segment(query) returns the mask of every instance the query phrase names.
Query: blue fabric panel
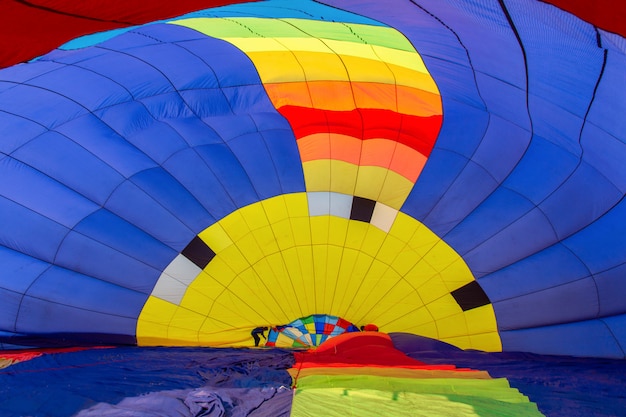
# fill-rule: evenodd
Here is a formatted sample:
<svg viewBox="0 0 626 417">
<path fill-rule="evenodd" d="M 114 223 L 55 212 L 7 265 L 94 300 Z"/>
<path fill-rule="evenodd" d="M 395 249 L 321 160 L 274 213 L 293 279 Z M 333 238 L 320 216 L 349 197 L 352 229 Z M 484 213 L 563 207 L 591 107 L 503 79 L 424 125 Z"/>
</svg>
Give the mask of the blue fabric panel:
<svg viewBox="0 0 626 417">
<path fill-rule="evenodd" d="M 621 192 L 603 176 L 592 167 L 583 162 L 566 182 L 555 190 L 539 207 L 549 219 L 559 238 L 563 239 L 585 227 L 609 210 L 623 198 L 623 192 Z"/>
<path fill-rule="evenodd" d="M 592 278 L 586 278 L 529 294 L 521 295 L 502 301 L 492 303 L 496 314 L 499 330 L 508 330 L 528 328 L 593 319 L 597 317 L 600 308 L 596 284 Z"/>
<path fill-rule="evenodd" d="M 228 144 L 246 172 L 256 192 L 257 198 L 263 200 L 275 196 L 281 192 L 280 182 L 277 177 L 277 172 L 267 147 L 263 141 L 263 136 L 258 133 L 254 133 L 238 137 L 229 141 Z"/>
<path fill-rule="evenodd" d="M 20 84 L 40 75 L 53 71 L 63 67 L 63 63 L 53 62 L 42 62 L 32 63 L 28 65 L 17 65 L 0 69 L 0 92 L 3 92 L 8 89 L 15 88 L 16 84 Z"/>
<path fill-rule="evenodd" d="M 624 69 L 626 65 L 626 55 L 624 51 L 624 38 L 617 37 L 613 40 L 606 34 L 602 38 L 602 47 L 607 50 L 606 64 L 596 91 L 594 100 L 588 114 L 587 123 L 583 132 L 583 140 L 592 142 L 595 137 L 592 128 L 600 128 L 619 140 L 624 141 L 624 132 L 626 132 L 626 121 L 623 116 L 626 112 L 626 102 L 621 95 L 615 93 L 626 91 L 626 80 L 624 76 Z"/>
<path fill-rule="evenodd" d="M 143 98 L 139 100 L 154 119 L 159 121 L 178 120 L 196 117 L 193 112 L 182 99 L 178 91 L 172 91 Z"/>
<path fill-rule="evenodd" d="M 103 161 L 73 141 L 55 132 L 49 132 L 38 137 L 14 152 L 13 156 L 27 164 L 35 167 L 43 173 L 64 184 L 69 188 L 98 204 L 103 204 L 113 190 L 123 178 L 119 173 L 115 171 Z"/>
<path fill-rule="evenodd" d="M 218 144 L 220 145 L 203 146 L 195 149 L 198 155 L 215 175 L 217 180 L 224 188 L 233 202 L 238 208 L 252 203 L 259 200 L 258 194 L 254 187 L 252 180 L 246 171 L 245 166 L 234 152 L 234 150 L 226 144 Z"/>
<path fill-rule="evenodd" d="M 107 202 L 105 208 L 116 214 L 124 220 L 148 234 L 177 252 L 178 248 L 189 242 L 196 234 L 179 220 L 156 200 L 142 190 L 132 182 L 126 181 L 117 188 Z"/>
<path fill-rule="evenodd" d="M 125 52 L 141 60 L 161 73 L 166 78 L 166 82 L 172 85 L 175 90 L 181 90 L 203 88 L 219 88 L 219 83 L 214 74 L 210 69 L 209 65 L 199 57 L 188 51 L 178 44 L 170 43 L 159 43 L 156 44 L 128 49 Z M 163 31 L 169 30 L 172 25 L 168 25 Z"/>
<path fill-rule="evenodd" d="M 282 193 L 288 193 L 301 192 L 305 191 L 304 179 L 304 175 L 296 142 L 293 132 L 289 129 L 273 130 L 262 132 L 264 137 L 264 141 L 273 159 L 274 167 L 278 175 Z"/>
<path fill-rule="evenodd" d="M 50 267 L 50 264 L 39 260 L 19 252 L 10 249 L 0 245 L 0 264 L 3 268 L 0 268 L 0 287 L 9 291 L 19 293 L 24 293 L 36 278 L 48 268 Z M 6 307 L 2 302 L 0 308 Z"/>
<path fill-rule="evenodd" d="M 11 221 L 3 221 L 0 231 L 0 246 L 4 246 L 48 262 L 52 262 L 55 257 L 58 245 L 62 242 L 68 232 L 67 228 L 53 221 L 48 218 L 12 201 L 0 196 L 0 219 L 11 219 Z"/>
<path fill-rule="evenodd" d="M 489 117 L 484 111 L 473 106 L 456 102 L 453 97 L 449 102 L 442 90 L 443 108 L 445 120 L 434 148 L 431 153 L 424 169 L 402 208 L 402 211 L 420 220 L 425 219 L 431 212 L 439 213 L 434 207 L 447 193 L 448 189 L 468 162 L 468 160 L 475 151 L 484 133 L 489 127 Z M 442 234 L 449 230 L 452 225 L 440 220 L 435 215 L 427 224 L 435 233 Z"/>
<path fill-rule="evenodd" d="M 163 167 L 195 197 L 209 213 L 214 219 L 220 219 L 234 211 L 236 207 L 232 199 L 220 181 L 210 167 L 206 165 L 196 151 L 192 149 L 179 152 L 166 162 Z M 202 177 L 202 181 L 197 180 Z"/>
<path fill-rule="evenodd" d="M 588 122 L 585 129 L 585 139 L 585 144 L 587 140 L 594 142 L 595 146 L 589 147 L 585 150 L 585 161 L 595 168 L 599 172 L 610 182 L 623 193 L 626 193 L 626 165 L 622 162 L 626 160 L 626 147 L 624 142 L 618 138 L 610 135 L 605 131 Z M 626 125 L 623 130 L 626 131 Z"/>
<path fill-rule="evenodd" d="M 625 357 L 624 351 L 604 322 L 599 320 L 592 320 L 581 322 L 564 324 L 538 328 L 508 331 L 501 331 L 500 335 L 502 340 L 503 350 L 531 352 L 542 354 L 568 355 L 573 356 L 617 358 L 621 359 Z"/>
<path fill-rule="evenodd" d="M 578 155 L 573 155 L 562 147 L 556 145 L 542 138 L 535 136 L 526 153 L 509 177 L 504 181 L 502 185 L 524 196 L 536 204 L 540 203 L 567 179 L 578 165 L 579 161 Z M 508 210 L 504 205 L 503 210 Z"/>
<path fill-rule="evenodd" d="M 75 118 L 87 113 L 87 110 L 79 104 L 67 99 L 68 98 L 49 90 L 25 85 L 19 85 L 14 88 L 8 89 L 2 93 L 2 99 L 0 102 L 0 111 L 6 112 L 12 114 L 18 114 L 24 118 L 31 120 L 50 129 L 53 129 Z M 32 105 L 37 102 L 37 106 Z"/>
<path fill-rule="evenodd" d="M 14 330 L 21 301 L 23 297 L 23 293 L 13 291 L 3 288 L 4 283 L 0 280 L 0 295 L 2 302 L 0 305 L 0 328 L 4 329 L 6 335 L 11 335 L 10 331 Z M 0 257 L 1 262 L 5 260 Z M 0 279 L 2 279 L 1 275 Z"/>
<path fill-rule="evenodd" d="M 112 80 L 128 91 L 131 96 L 137 100 L 164 93 L 174 91 L 173 87 L 159 70 L 148 63 L 127 53 L 110 50 L 106 53 L 81 62 L 79 63 L 80 67 L 87 69 Z"/>
<path fill-rule="evenodd" d="M 65 135 L 94 155 L 125 177 L 131 176 L 137 172 L 154 167 L 157 164 L 144 153 L 119 135 L 92 114 L 88 114 L 63 125 L 56 130 Z"/>
<path fill-rule="evenodd" d="M 161 204 L 162 207 L 174 216 L 195 234 L 197 234 L 206 228 L 208 224 L 212 224 L 215 220 L 189 192 L 168 173 L 161 168 L 155 168 L 138 173 L 132 179 L 133 183 Z M 174 247 L 178 253 L 188 244 L 190 240 L 179 246 L 177 242 L 169 242 L 170 246 Z"/>
<path fill-rule="evenodd" d="M 100 333 L 133 335 L 136 327 L 136 318 L 124 317 L 113 314 L 94 311 L 66 304 L 61 304 L 26 295 L 22 300 L 17 325 L 17 331 L 27 334 L 50 333 L 52 329 L 65 333 Z"/>
<path fill-rule="evenodd" d="M 209 120 L 204 122 L 208 125 L 212 125 L 211 120 L 212 117 L 227 117 L 232 116 L 232 110 L 229 103 L 226 98 L 223 90 L 215 88 L 208 88 L 204 89 L 184 90 L 180 94 L 182 98 L 192 111 L 195 117 L 208 119 Z"/>
<path fill-rule="evenodd" d="M 0 181 L 0 195 L 25 207 L 66 227 L 71 228 L 84 217 L 97 210 L 98 206 L 54 179 L 10 157 L 0 158 L 0 178 L 11 178 L 11 181 Z M 56 204 L 49 204 L 52 200 Z"/>
<path fill-rule="evenodd" d="M 37 281 L 28 289 L 26 296 L 56 304 L 79 308 L 84 310 L 134 319 L 139 315 L 140 307 L 146 299 L 146 295 L 121 286 L 116 285 L 58 267 L 52 267 L 41 275 Z M 63 328 L 54 329 L 52 322 L 44 327 L 46 331 L 59 332 L 67 330 Z M 28 314 L 20 312 L 20 324 L 25 325 L 30 319 Z M 93 323 L 94 327 L 90 331 L 103 332 L 101 327 L 109 327 L 106 323 L 101 324 Z M 71 321 L 74 317 L 68 316 L 65 322 Z M 107 329 L 108 332 L 117 333 L 115 330 Z"/>
<path fill-rule="evenodd" d="M 149 293 L 161 271 L 176 254 L 171 248 L 151 237 L 134 226 L 104 210 L 100 210 L 84 220 L 68 235 L 59 248 L 56 263 L 69 269 L 142 292 Z"/>
<path fill-rule="evenodd" d="M 221 88 L 237 87 L 256 84 L 260 84 L 260 79 L 256 70 L 251 60 L 240 50 L 233 45 L 225 41 L 207 37 L 202 38 L 204 39 L 181 42 L 180 46 L 186 49 L 191 53 L 203 58 L 217 78 Z M 197 36 L 197 32 L 187 29 L 190 33 L 190 37 Z"/>
<path fill-rule="evenodd" d="M 624 294 L 626 294 L 626 281 L 624 278 L 626 275 L 626 263 L 622 263 L 614 268 L 598 273 L 594 276 L 596 283 L 600 301 L 600 309 L 599 316 L 606 317 L 618 314 L 622 314 L 626 313 L 626 309 L 624 306 Z"/>
<path fill-rule="evenodd" d="M 623 357 L 626 357 L 626 314 L 617 315 L 605 318 L 602 320 L 609 328 L 611 333 L 615 338 L 621 349 Z"/>
<path fill-rule="evenodd" d="M 590 224 L 580 232 L 564 241 L 564 244 L 571 250 L 585 263 L 592 273 L 596 273 L 604 271 L 626 262 L 626 228 L 626 202 L 623 198 L 618 205 L 594 222 Z"/>
<path fill-rule="evenodd" d="M 480 285 L 493 303 L 511 299 L 523 295 L 563 285 L 571 281 L 576 281 L 590 275 L 589 271 L 583 263 L 572 252 L 562 245 L 555 245 L 488 275 L 479 278 Z M 510 325 L 499 317 L 497 321 L 505 327 Z"/>
<path fill-rule="evenodd" d="M 115 248 L 125 254 L 131 255 L 137 261 L 158 268 L 162 267 L 163 258 L 175 257 L 174 251 L 162 242 L 150 236 L 140 229 L 137 225 L 129 223 L 123 219 L 105 209 L 101 209 L 86 218 L 74 228 L 74 232 L 88 236 L 110 248 Z"/>
<path fill-rule="evenodd" d="M 178 132 L 166 122 L 160 122 L 152 120 L 150 121 L 140 129 L 135 130 L 124 138 L 129 142 L 146 153 L 144 154 L 149 157 L 158 164 L 161 164 L 175 153 L 183 149 L 187 148 L 188 145 Z M 121 105 L 118 110 L 124 110 Z"/>
<path fill-rule="evenodd" d="M 233 113 L 245 115 L 259 113 L 275 113 L 276 111 L 273 105 L 269 99 L 265 90 L 264 86 L 259 83 L 252 84 L 257 78 L 250 78 L 249 85 L 241 86 L 236 88 L 230 87 L 224 87 L 222 90 L 230 105 Z"/>
<path fill-rule="evenodd" d="M 44 74 L 28 81 L 26 85 L 29 85 L 53 91 L 67 100 L 77 104 L 89 111 L 112 104 L 121 100 L 126 100 L 130 99 L 128 92 L 112 80 L 93 72 L 78 67 L 67 65 Z M 71 79 L 71 83 L 66 81 Z"/>
<path fill-rule="evenodd" d="M 9 114 L 4 112 L 0 112 L 0 131 L 4 132 L 2 140 L 0 142 L 0 152 L 7 154 L 9 154 L 19 147 L 33 138 L 47 131 L 45 127 L 40 125 L 35 122 L 25 118 L 21 115 Z"/>
<path fill-rule="evenodd" d="M 503 228 L 474 249 L 464 254 L 464 259 L 476 277 L 481 277 L 487 273 L 491 273 L 540 251 L 556 242 L 556 237 L 554 231 L 544 213 L 537 209 L 535 209 Z M 520 236 L 527 236 L 531 232 L 532 238 L 520 239 Z"/>
</svg>

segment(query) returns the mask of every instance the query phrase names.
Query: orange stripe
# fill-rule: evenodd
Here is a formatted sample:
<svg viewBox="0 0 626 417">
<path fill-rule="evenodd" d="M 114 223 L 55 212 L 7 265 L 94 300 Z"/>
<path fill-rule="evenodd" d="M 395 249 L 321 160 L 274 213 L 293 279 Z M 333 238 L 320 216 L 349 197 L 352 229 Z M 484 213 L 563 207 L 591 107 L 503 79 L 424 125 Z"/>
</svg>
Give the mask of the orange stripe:
<svg viewBox="0 0 626 417">
<path fill-rule="evenodd" d="M 303 107 L 310 107 L 327 110 L 342 111 L 351 110 L 355 108 L 366 108 L 390 110 L 404 114 L 425 117 L 442 114 L 441 99 L 439 95 L 415 88 L 390 84 L 353 82 L 345 81 L 313 81 L 309 82 L 269 83 L 264 85 L 272 102 L 276 108 L 288 105 Z"/>
<path fill-rule="evenodd" d="M 415 182 L 423 168 L 427 158 L 417 151 L 395 141 L 384 139 L 371 139 L 363 141 L 350 136 L 331 133 L 321 133 L 307 136 L 298 140 L 298 144 L 302 162 L 328 159 L 339 160 L 361 166 L 376 166 L 389 169 L 413 182 Z"/>
</svg>

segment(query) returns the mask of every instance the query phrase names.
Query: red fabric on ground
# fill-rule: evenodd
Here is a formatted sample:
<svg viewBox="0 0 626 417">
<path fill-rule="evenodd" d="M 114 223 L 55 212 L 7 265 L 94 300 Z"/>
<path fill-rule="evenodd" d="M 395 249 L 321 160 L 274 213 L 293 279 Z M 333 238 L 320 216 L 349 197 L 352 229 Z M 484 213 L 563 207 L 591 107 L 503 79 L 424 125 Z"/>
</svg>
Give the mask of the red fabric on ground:
<svg viewBox="0 0 626 417">
<path fill-rule="evenodd" d="M 361 366 L 384 367 L 397 367 L 421 369 L 457 369 L 452 365 L 429 365 L 409 357 L 394 347 L 391 339 L 386 333 L 370 332 L 353 332 L 344 334 L 328 339 L 317 348 L 302 352 L 295 352 L 294 355 L 297 363 L 293 366 L 298 369 L 316 367 L 357 367 Z"/>
</svg>

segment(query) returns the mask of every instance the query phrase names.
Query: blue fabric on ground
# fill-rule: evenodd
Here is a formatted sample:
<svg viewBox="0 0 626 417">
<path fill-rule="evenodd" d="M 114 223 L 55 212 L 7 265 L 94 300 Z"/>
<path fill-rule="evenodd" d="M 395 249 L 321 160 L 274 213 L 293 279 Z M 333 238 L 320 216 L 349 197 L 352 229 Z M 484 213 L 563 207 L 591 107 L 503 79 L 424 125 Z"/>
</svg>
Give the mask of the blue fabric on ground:
<svg viewBox="0 0 626 417">
<path fill-rule="evenodd" d="M 264 349 L 156 348 L 119 347 L 88 350 L 68 353 L 46 354 L 38 358 L 10 366 L 0 371 L 0 417 L 63 417 L 76 415 L 84 409 L 82 416 L 206 416 L 215 417 L 221 414 L 206 414 L 214 407 L 212 413 L 218 412 L 221 406 L 224 410 L 223 416 L 288 416 L 291 406 L 290 377 L 286 370 L 294 364 L 291 353 L 277 349 Z"/>
<path fill-rule="evenodd" d="M 626 384 L 626 361 L 620 360 L 543 355 L 514 352 L 491 352 L 465 351 L 436 340 L 404 333 L 390 334 L 396 348 L 413 358 L 431 364 L 453 364 L 457 366 L 487 371 L 494 378 L 502 377 L 507 379 L 512 387 L 516 388 L 534 402 L 546 417 L 611 417 L 622 416 L 626 407 L 626 398 L 624 391 Z"/>
</svg>

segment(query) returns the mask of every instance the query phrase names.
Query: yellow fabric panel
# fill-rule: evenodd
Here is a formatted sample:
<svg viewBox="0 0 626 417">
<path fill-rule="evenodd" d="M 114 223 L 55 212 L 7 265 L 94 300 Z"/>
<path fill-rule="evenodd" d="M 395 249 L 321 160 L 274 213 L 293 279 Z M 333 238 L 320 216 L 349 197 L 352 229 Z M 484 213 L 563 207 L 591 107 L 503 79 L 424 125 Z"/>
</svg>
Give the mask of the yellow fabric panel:
<svg viewBox="0 0 626 417">
<path fill-rule="evenodd" d="M 318 38 L 294 37 L 269 38 L 265 37 L 247 38 L 223 37 L 225 41 L 232 43 L 251 57 L 255 57 L 264 53 L 269 54 L 283 51 L 307 51 L 313 53 L 331 53 L 346 57 L 351 57 L 369 60 L 379 60 L 385 62 L 396 74 L 397 79 L 402 80 L 406 78 L 407 84 L 400 82 L 398 84 L 413 86 L 416 79 L 420 79 L 420 73 L 431 81 L 423 87 L 428 87 L 429 91 L 436 92 L 438 91 L 421 58 L 416 51 L 407 51 L 376 45 L 347 41 Z M 401 72 L 406 71 L 406 76 Z"/>
<path fill-rule="evenodd" d="M 331 173 L 330 160 L 316 160 L 303 163 L 303 168 L 306 187 L 306 191 L 334 191 L 339 192 L 339 191 L 331 189 L 330 183 Z M 347 194 L 353 194 L 350 192 L 344 192 Z"/>
<path fill-rule="evenodd" d="M 351 321 L 355 310 L 358 306 L 354 303 L 357 298 L 360 290 L 360 284 L 365 278 L 373 263 L 374 259 L 362 252 L 358 252 L 356 261 L 352 270 L 350 286 L 347 289 L 341 301 L 340 308 L 344 313 L 339 314 L 339 316 L 344 317 Z"/>
<path fill-rule="evenodd" d="M 438 320 L 437 325 L 439 329 L 439 334 L 441 338 L 447 338 L 464 336 L 468 334 L 468 328 L 465 315 L 461 310 L 457 314 L 447 317 Z"/>
<path fill-rule="evenodd" d="M 308 201 L 306 193 L 295 193 L 283 195 L 288 209 L 289 217 L 304 217 L 308 216 Z"/>
<path fill-rule="evenodd" d="M 371 226 L 366 223 L 357 221 L 349 222 L 347 230 L 348 231 L 345 242 L 345 247 L 355 249 L 360 251 L 362 245 L 365 239 L 365 237 Z"/>
<path fill-rule="evenodd" d="M 312 255 L 314 276 L 313 285 L 314 305 L 315 311 L 325 311 L 322 306 L 326 303 L 327 289 L 328 285 L 327 272 L 327 255 L 328 249 L 327 245 L 314 245 L 311 247 Z"/>
<path fill-rule="evenodd" d="M 494 325 L 494 330 L 488 333 L 474 334 L 469 334 L 470 343 L 473 349 L 476 349 L 486 351 L 502 351 L 502 344 L 501 339 Z"/>
<path fill-rule="evenodd" d="M 264 254 L 253 234 L 249 233 L 238 240 L 236 244 L 239 249 L 241 254 L 245 257 L 248 264 L 252 265 L 264 256 Z"/>
<path fill-rule="evenodd" d="M 406 332 L 433 338 L 438 339 L 438 330 L 437 325 L 429 311 L 425 308 L 419 308 L 409 315 L 400 317 L 385 327 L 390 332 L 396 331 L 399 332 Z"/>
<path fill-rule="evenodd" d="M 418 307 L 422 305 L 419 295 L 414 290 L 406 281 L 399 279 L 395 285 L 375 304 L 371 311 L 373 318 L 372 322 L 377 323 L 382 330 L 387 332 L 398 331 L 402 331 L 406 325 L 404 321 L 414 324 L 418 322 L 429 322 L 433 320 L 427 309 Z"/>
<path fill-rule="evenodd" d="M 249 230 L 255 230 L 269 225 L 269 222 L 263 206 L 262 204 L 251 204 L 241 208 L 236 212 L 239 212 L 248 226 Z"/>
<path fill-rule="evenodd" d="M 362 322 L 379 322 L 379 317 L 374 313 L 375 307 L 384 300 L 388 303 L 387 295 L 398 283 L 401 277 L 387 265 L 380 262 L 374 261 L 370 272 L 361 284 L 361 290 L 359 294 L 360 301 L 355 311 L 356 317 L 362 317 Z"/>
<path fill-rule="evenodd" d="M 355 165 L 341 161 L 333 160 L 317 160 L 303 163 L 303 168 L 305 180 L 306 188 L 308 192 L 323 191 L 330 191 L 350 195 L 354 195 L 357 176 L 360 167 Z"/>
<path fill-rule="evenodd" d="M 329 216 L 315 216 L 310 218 L 311 230 L 311 243 L 314 245 L 320 245 L 328 243 L 329 227 Z"/>
<path fill-rule="evenodd" d="M 264 211 L 270 224 L 271 225 L 281 220 L 287 219 L 289 216 L 286 203 L 286 195 L 281 195 L 261 201 Z"/>
<path fill-rule="evenodd" d="M 432 301 L 427 303 L 426 306 L 433 317 L 437 321 L 441 320 L 445 318 L 449 317 L 462 311 L 460 307 L 454 298 L 447 292 L 445 295 Z"/>
<path fill-rule="evenodd" d="M 386 233 L 379 229 L 370 225 L 369 223 L 366 223 L 367 227 L 366 233 L 360 248 L 362 252 L 372 257 L 372 258 L 376 258 L 381 248 L 384 243 L 386 237 Z"/>
<path fill-rule="evenodd" d="M 275 271 L 269 263 L 270 257 L 263 258 L 252 266 L 255 275 L 261 280 L 263 285 L 267 288 L 269 295 L 268 301 L 275 303 L 274 308 L 278 310 L 285 316 L 291 316 L 287 313 L 287 309 L 292 313 L 290 306 L 290 300 L 294 300 L 294 295 L 290 290 L 290 285 L 286 281 L 290 278 L 282 275 L 275 275 Z"/>
<path fill-rule="evenodd" d="M 220 224 L 222 228 L 226 231 L 233 242 L 237 241 L 244 236 L 249 233 L 249 229 L 245 220 L 238 210 L 233 212 L 224 218 L 220 220 Z"/>
<path fill-rule="evenodd" d="M 391 207 L 399 210 L 406 200 L 414 185 L 412 181 L 393 171 L 389 170 L 384 178 L 384 182 L 378 200 L 379 201 Z"/>
<path fill-rule="evenodd" d="M 349 221 L 347 219 L 339 218 L 335 216 L 329 216 L 329 223 L 328 244 L 333 245 L 343 250 L 344 244 L 346 239 L 346 235 L 348 228 Z"/>
<path fill-rule="evenodd" d="M 233 240 L 219 223 L 216 223 L 211 226 L 200 233 L 198 235 L 214 252 L 218 252 L 233 244 Z"/>
<path fill-rule="evenodd" d="M 489 304 L 466 311 L 465 314 L 467 318 L 468 330 L 468 334 L 479 334 L 492 332 L 496 330 L 493 324 L 495 323 L 495 314 L 493 305 Z"/>
<path fill-rule="evenodd" d="M 399 254 L 403 252 L 407 246 L 405 241 L 403 241 L 392 235 L 386 234 L 383 242 L 378 253 L 377 258 L 389 265 L 393 265 L 395 260 Z"/>
<path fill-rule="evenodd" d="M 309 297 L 305 296 L 308 289 L 307 284 L 305 280 L 303 271 L 299 261 L 298 254 L 296 247 L 292 247 L 283 251 L 282 254 L 284 264 L 288 272 L 289 280 L 294 292 L 298 294 L 298 298 L 293 302 L 297 303 L 297 307 L 300 312 L 299 318 L 305 316 L 307 312 L 311 310 L 309 303 Z M 292 316 L 284 323 L 279 324 L 284 324 L 294 319 Z"/>
<path fill-rule="evenodd" d="M 293 232 L 296 246 L 310 245 L 311 241 L 311 237 L 310 222 L 308 217 L 296 217 L 290 219 L 291 225 Z"/>
<path fill-rule="evenodd" d="M 188 288 L 183 298 L 180 303 L 180 306 L 189 310 L 202 314 L 207 314 L 213 304 L 218 298 L 220 293 L 223 292 L 226 287 L 219 283 L 212 277 L 203 272 L 200 276 L 196 278 Z"/>
<path fill-rule="evenodd" d="M 182 308 L 178 308 L 168 326 L 168 338 L 176 340 L 188 340 L 192 342 L 198 342 L 198 330 L 202 325 L 206 317 L 207 316 Z"/>
<path fill-rule="evenodd" d="M 264 256 L 268 256 L 269 255 L 277 252 L 280 250 L 276 240 L 277 240 L 270 225 L 267 225 L 253 231 L 253 235 L 257 242 Z"/>
<path fill-rule="evenodd" d="M 337 315 L 341 316 L 345 311 L 345 307 L 348 303 L 347 300 L 351 299 L 358 288 L 353 280 L 353 271 L 359 255 L 359 251 L 349 248 L 342 248 L 341 261 L 335 281 L 335 286 L 336 290 L 332 301 L 332 305 L 329 311 L 337 312 Z"/>
<path fill-rule="evenodd" d="M 224 256 L 226 252 L 233 251 L 229 253 L 240 253 L 237 248 L 233 246 L 232 249 L 225 250 L 218 253 L 207 266 L 203 272 L 205 274 L 209 276 L 218 283 L 224 287 L 226 287 L 237 277 L 238 273 L 233 270 L 227 256 Z M 241 270 L 245 269 L 245 268 L 242 264 Z"/>
<path fill-rule="evenodd" d="M 280 51 L 269 51 L 246 53 L 254 63 L 263 82 L 276 82 L 315 81 L 346 81 L 353 78 L 349 77 L 344 64 L 345 57 L 330 53 L 311 52 L 304 47 L 292 49 L 288 52 Z M 301 68 L 295 74 L 290 71 L 294 64 L 294 59 Z M 360 59 L 363 61 L 372 62 L 374 61 Z M 364 81 L 369 80 L 364 77 Z"/>
<path fill-rule="evenodd" d="M 446 338 L 440 337 L 439 339 L 444 342 L 448 343 L 461 348 L 462 349 L 470 349 L 474 348 L 470 339 L 469 336 L 457 336 L 459 337 L 454 337 Z"/>
<path fill-rule="evenodd" d="M 165 344 L 167 340 L 168 326 L 170 320 L 178 307 L 176 305 L 152 296 L 150 296 L 144 305 L 139 318 L 137 321 L 136 334 L 138 345 L 154 345 Z"/>
<path fill-rule="evenodd" d="M 430 278 L 426 273 L 420 281 L 416 282 L 417 289 L 421 299 L 427 304 L 449 293 L 445 284 L 441 279 L 440 275 L 436 271 L 431 269 L 429 272 L 433 274 Z M 430 266 L 429 266 L 423 262 L 417 265 L 421 271 L 429 271 Z"/>
<path fill-rule="evenodd" d="M 438 271 L 442 271 L 451 266 L 458 257 L 456 253 L 450 250 L 449 246 L 443 241 L 439 240 L 434 246 L 432 246 L 428 252 L 427 261 L 434 269 Z"/>
<path fill-rule="evenodd" d="M 463 260 L 463 259 L 457 256 L 447 267 L 441 270 L 441 277 L 450 292 L 455 290 L 465 285 L 474 280 L 473 276 L 467 265 Z M 438 250 L 444 242 L 443 241 L 437 246 Z"/>
<path fill-rule="evenodd" d="M 285 313 L 289 317 L 302 317 L 302 312 L 298 304 L 298 298 L 299 296 L 295 289 L 292 278 L 289 273 L 282 253 L 278 253 L 271 255 L 265 260 L 272 271 L 267 273 L 274 276 L 278 286 L 270 288 L 273 288 L 282 295 L 280 302 Z"/>
<path fill-rule="evenodd" d="M 340 270 L 343 259 L 343 247 L 336 246 L 328 245 L 326 272 L 325 281 L 326 279 L 326 293 L 323 301 L 322 310 L 320 311 L 333 311 L 332 309 L 335 301 Z"/>
<path fill-rule="evenodd" d="M 376 201 L 380 201 L 394 208 L 398 208 L 379 199 L 386 176 L 389 171 L 384 168 L 372 166 L 360 166 L 359 168 L 354 191 L 354 195 L 370 199 Z"/>
<path fill-rule="evenodd" d="M 249 263 L 245 257 L 241 252 L 238 246 L 232 245 L 221 251 L 217 256 L 223 260 L 229 267 L 233 271 L 238 274 L 249 267 Z M 212 271 L 213 260 L 207 265 L 208 271 Z"/>
<path fill-rule="evenodd" d="M 283 250 L 295 246 L 294 233 L 290 219 L 287 218 L 276 222 L 271 225 L 279 250 Z"/>
</svg>

